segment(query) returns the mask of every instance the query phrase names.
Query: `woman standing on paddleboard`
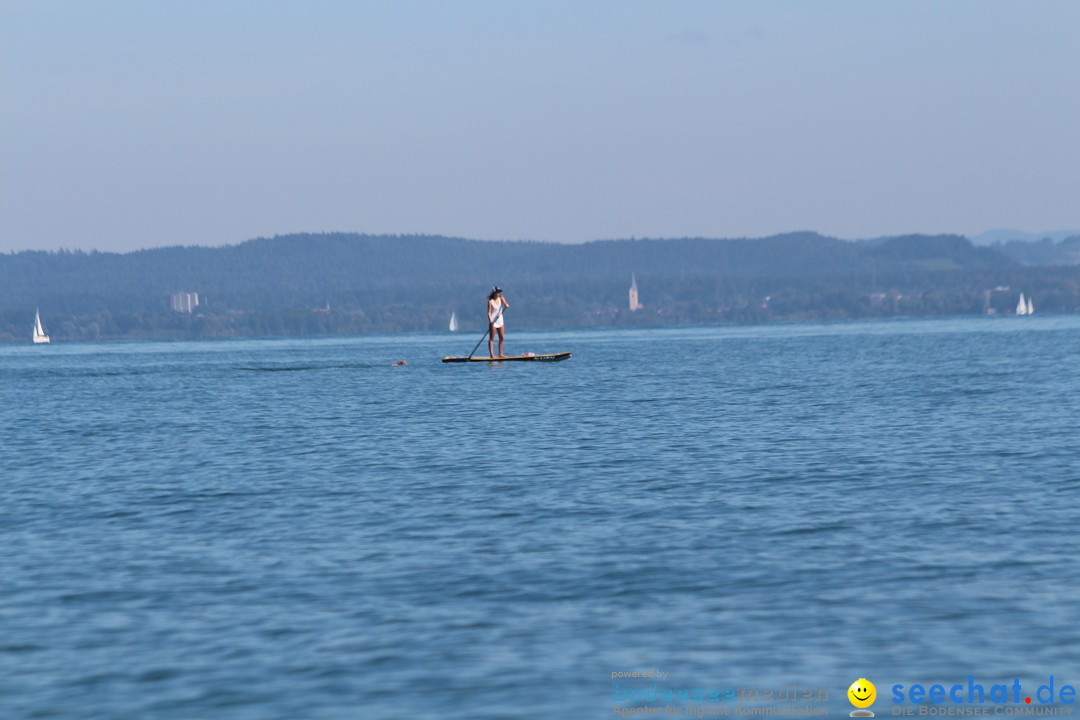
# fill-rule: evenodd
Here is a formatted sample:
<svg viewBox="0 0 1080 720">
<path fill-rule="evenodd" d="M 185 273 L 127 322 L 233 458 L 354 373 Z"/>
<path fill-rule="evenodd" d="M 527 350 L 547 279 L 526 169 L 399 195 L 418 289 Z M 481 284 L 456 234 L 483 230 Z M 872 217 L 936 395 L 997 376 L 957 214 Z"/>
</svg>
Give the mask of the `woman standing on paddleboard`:
<svg viewBox="0 0 1080 720">
<path fill-rule="evenodd" d="M 489 335 L 488 339 L 489 351 L 489 357 L 495 357 L 493 350 L 494 333 L 498 332 L 499 343 L 498 347 L 499 351 L 498 357 L 505 357 L 503 352 L 504 338 L 504 321 L 503 316 L 504 310 L 510 308 L 509 304 L 503 296 L 501 288 L 495 286 L 489 296 L 488 301 Z"/>
</svg>

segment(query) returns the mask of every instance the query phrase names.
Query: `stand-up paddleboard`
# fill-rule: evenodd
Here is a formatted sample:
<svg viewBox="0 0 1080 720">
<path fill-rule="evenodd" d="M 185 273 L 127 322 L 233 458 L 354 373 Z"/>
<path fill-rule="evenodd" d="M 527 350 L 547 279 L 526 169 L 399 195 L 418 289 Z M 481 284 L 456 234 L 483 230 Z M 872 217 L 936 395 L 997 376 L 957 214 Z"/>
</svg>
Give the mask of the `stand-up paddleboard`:
<svg viewBox="0 0 1080 720">
<path fill-rule="evenodd" d="M 554 362 L 565 360 L 571 357 L 571 352 L 561 352 L 563 353 L 543 354 L 530 354 L 517 356 L 497 357 L 482 357 L 478 356 L 470 357 L 457 357 L 447 356 L 442 359 L 442 363 L 491 362 L 520 361 Z"/>
</svg>

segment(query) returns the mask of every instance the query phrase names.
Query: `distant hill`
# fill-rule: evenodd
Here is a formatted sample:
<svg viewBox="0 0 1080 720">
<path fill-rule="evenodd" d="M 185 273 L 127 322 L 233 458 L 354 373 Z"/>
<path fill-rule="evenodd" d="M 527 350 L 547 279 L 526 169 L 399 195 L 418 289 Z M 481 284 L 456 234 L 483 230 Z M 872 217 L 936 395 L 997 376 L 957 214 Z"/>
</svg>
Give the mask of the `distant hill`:
<svg viewBox="0 0 1080 720">
<path fill-rule="evenodd" d="M 581 294 L 590 294 L 589 286 L 613 283 L 621 289 L 632 273 L 668 278 L 823 276 L 920 267 L 931 270 L 1004 268 L 1013 262 L 992 250 L 976 248 L 959 236 L 907 236 L 888 239 L 870 246 L 804 232 L 757 239 L 708 239 L 702 238 L 609 240 L 576 245 L 534 242 L 489 242 L 437 236 L 377 236 L 354 234 L 302 234 L 257 239 L 222 248 L 172 247 L 127 253 L 29 252 L 0 256 L 0 306 L 40 304 L 72 312 L 88 307 L 116 310 L 164 306 L 169 293 L 183 289 L 194 290 L 238 308 L 304 307 L 347 296 L 360 301 L 423 301 L 446 298 L 452 288 L 470 296 L 496 282 L 506 285 L 550 284 L 579 286 Z"/>
<path fill-rule="evenodd" d="M 993 249 L 1023 265 L 1080 265 L 1080 233 L 1055 242 L 1049 238 L 1038 241 L 1030 241 L 1016 240 L 992 245 Z"/>
<path fill-rule="evenodd" d="M 1046 239 L 1056 242 L 1071 237 L 1080 236 L 1080 230 L 1076 229 L 1070 230 L 1060 230 L 1041 232 L 1029 232 L 1012 229 L 993 229 L 970 238 L 973 244 L 977 246 L 986 246 L 1013 241 L 1024 242 L 1034 242 Z"/>
<path fill-rule="evenodd" d="M 537 242 L 491 242 L 439 236 L 383 236 L 340 233 L 291 235 L 257 239 L 222 248 L 172 247 L 127 253 L 29 252 L 0 255 L 0 339 L 23 341 L 36 306 L 54 338 L 131 337 L 180 337 L 378 332 L 443 329 L 451 311 L 457 313 L 463 330 L 483 330 L 483 300 L 493 282 L 503 286 L 512 302 L 515 327 L 558 327 L 695 322 L 762 322 L 783 319 L 984 311 L 984 289 L 1006 285 L 1025 272 L 1019 262 L 994 248 L 979 248 L 960 236 L 906 236 L 853 243 L 804 231 L 758 239 L 625 239 L 571 245 Z M 192 315 L 170 311 L 169 294 L 181 291 L 198 292 L 202 304 Z M 626 296 L 631 274 L 636 275 L 645 310 L 630 314 Z M 1064 289 L 1058 305 L 1067 310 L 1071 291 Z"/>
<path fill-rule="evenodd" d="M 996 251 L 983 248 L 976 248 L 968 239 L 958 236 L 930 236 L 914 235 L 880 239 L 870 245 L 869 255 L 876 260 L 884 261 L 890 265 L 909 269 L 915 267 L 930 271 L 953 270 L 983 270 L 1007 267 L 1011 263 Z"/>
</svg>

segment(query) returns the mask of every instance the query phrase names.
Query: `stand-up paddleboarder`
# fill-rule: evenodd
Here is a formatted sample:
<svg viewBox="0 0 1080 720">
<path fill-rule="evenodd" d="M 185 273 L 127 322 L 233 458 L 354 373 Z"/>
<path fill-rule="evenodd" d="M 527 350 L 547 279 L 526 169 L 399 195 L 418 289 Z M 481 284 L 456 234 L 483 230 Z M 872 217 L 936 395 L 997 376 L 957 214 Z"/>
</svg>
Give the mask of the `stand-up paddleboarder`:
<svg viewBox="0 0 1080 720">
<path fill-rule="evenodd" d="M 509 304 L 503 296 L 501 287 L 495 286 L 489 295 L 487 312 L 489 320 L 489 333 L 488 337 L 489 357 L 495 357 L 493 345 L 495 333 L 498 332 L 498 349 L 500 358 L 505 357 L 503 350 L 505 333 L 503 313 L 505 309 L 510 308 Z"/>
</svg>

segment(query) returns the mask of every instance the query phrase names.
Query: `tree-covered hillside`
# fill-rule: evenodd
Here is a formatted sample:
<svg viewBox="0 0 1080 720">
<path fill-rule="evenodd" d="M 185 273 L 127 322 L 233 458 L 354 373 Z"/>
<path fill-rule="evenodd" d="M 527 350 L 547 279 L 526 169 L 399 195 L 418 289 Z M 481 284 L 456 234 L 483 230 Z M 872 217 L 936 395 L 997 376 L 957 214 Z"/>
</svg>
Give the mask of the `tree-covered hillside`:
<svg viewBox="0 0 1080 720">
<path fill-rule="evenodd" d="M 34 307 L 40 307 L 47 327 L 57 340 L 105 337 L 182 337 L 381 332 L 443 329 L 451 312 L 457 312 L 463 330 L 482 330 L 484 296 L 494 282 L 504 286 L 513 305 L 513 324 L 523 328 L 698 322 L 760 322 L 786 319 L 978 312 L 1009 308 L 1008 291 L 992 289 L 1024 285 L 1047 293 L 1040 309 L 1075 312 L 1080 298 L 1072 268 L 1026 268 L 995 249 L 979 248 L 958 236 L 908 236 L 852 243 L 805 232 L 758 239 L 637 239 L 600 241 L 578 245 L 531 242 L 490 242 L 435 236 L 378 236 L 338 233 L 293 235 L 258 239 L 223 248 L 173 247 L 128 253 L 28 252 L 0 255 L 0 340 L 25 341 Z M 181 291 L 198 292 L 202 304 L 193 315 L 169 309 L 169 295 Z M 637 277 L 644 309 L 630 314 L 627 295 L 631 274 Z"/>
</svg>

